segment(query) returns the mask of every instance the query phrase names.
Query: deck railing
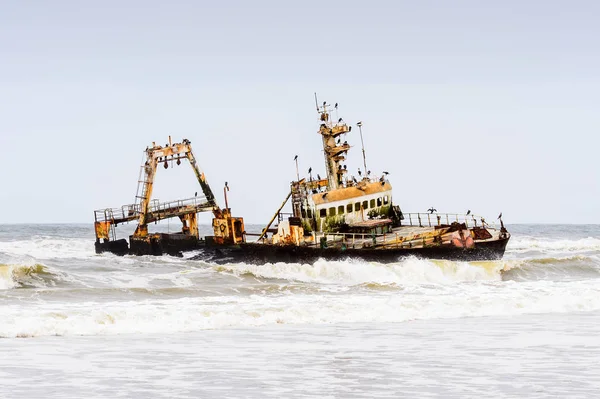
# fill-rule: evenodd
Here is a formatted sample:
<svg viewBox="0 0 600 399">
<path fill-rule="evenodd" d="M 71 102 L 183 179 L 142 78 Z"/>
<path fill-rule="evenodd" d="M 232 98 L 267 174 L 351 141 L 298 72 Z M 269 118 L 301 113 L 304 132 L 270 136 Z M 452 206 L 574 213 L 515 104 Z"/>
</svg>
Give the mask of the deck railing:
<svg viewBox="0 0 600 399">
<path fill-rule="evenodd" d="M 94 211 L 95 217 L 95 221 L 100 222 L 110 221 L 119 223 L 133 220 L 140 217 L 141 204 L 129 204 L 118 208 L 112 208 L 102 209 Z M 148 213 L 160 213 L 170 211 L 175 211 L 179 209 L 183 210 L 186 208 L 196 208 L 200 209 L 205 208 L 209 209 L 211 207 L 204 197 L 193 197 L 187 199 L 170 201 L 161 203 L 157 200 L 151 200 L 148 209 Z"/>
<path fill-rule="evenodd" d="M 480 216 L 471 214 L 467 215 L 466 214 L 430 213 L 404 213 L 403 215 L 404 219 L 400 222 L 404 226 L 432 227 L 444 224 L 448 225 L 454 222 L 463 223 L 468 227 L 494 226 L 494 222 L 490 223 L 484 218 Z"/>
<path fill-rule="evenodd" d="M 339 243 L 345 244 L 348 246 L 361 245 L 365 243 L 368 243 L 373 246 L 390 246 L 400 248 L 408 246 L 412 246 L 412 242 L 416 240 L 422 240 L 431 241 L 434 237 L 422 237 L 404 236 L 395 231 L 390 233 L 375 234 L 367 233 L 316 233 L 313 235 L 314 239 L 312 245 L 319 246 L 321 245 L 321 239 L 324 238 L 328 245 Z"/>
</svg>

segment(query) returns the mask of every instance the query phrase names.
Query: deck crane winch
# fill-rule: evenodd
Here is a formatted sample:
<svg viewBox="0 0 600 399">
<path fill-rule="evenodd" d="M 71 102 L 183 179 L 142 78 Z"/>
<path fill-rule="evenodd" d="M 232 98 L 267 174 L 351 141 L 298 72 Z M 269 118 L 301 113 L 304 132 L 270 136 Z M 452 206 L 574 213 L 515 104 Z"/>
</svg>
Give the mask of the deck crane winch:
<svg viewBox="0 0 600 399">
<path fill-rule="evenodd" d="M 153 144 L 145 150 L 145 161 L 141 170 L 135 204 L 127 205 L 120 208 L 99 210 L 95 212 L 96 252 L 110 251 L 114 252 L 142 254 L 170 253 L 193 248 L 199 244 L 197 213 L 211 210 L 214 216 L 212 223 L 214 236 L 205 238 L 219 244 L 237 244 L 245 241 L 243 218 L 232 217 L 229 208 L 221 209 L 216 202 L 214 195 L 203 172 L 199 167 L 193 154 L 190 141 L 185 139 L 180 143 L 172 143 L 169 135 L 169 143 L 164 146 Z M 202 191 L 203 197 L 194 196 L 193 198 L 162 203 L 151 200 L 155 175 L 161 163 L 166 168 L 175 161 L 178 166 L 182 159 L 187 159 L 192 167 Z M 160 233 L 149 234 L 147 224 L 172 217 L 179 217 L 183 225 L 181 232 L 172 234 Z M 125 240 L 117 240 L 114 228 L 118 224 L 128 222 L 138 220 L 138 224 L 129 241 L 129 249 Z"/>
</svg>

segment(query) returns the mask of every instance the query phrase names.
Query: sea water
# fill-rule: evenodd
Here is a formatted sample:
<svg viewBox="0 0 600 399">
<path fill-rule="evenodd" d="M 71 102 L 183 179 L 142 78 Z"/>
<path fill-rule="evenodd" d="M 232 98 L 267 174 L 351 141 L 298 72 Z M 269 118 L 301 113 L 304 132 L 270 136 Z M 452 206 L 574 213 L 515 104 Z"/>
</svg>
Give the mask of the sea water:
<svg viewBox="0 0 600 399">
<path fill-rule="evenodd" d="M 352 259 L 340 261 L 318 261 L 314 265 L 281 263 L 258 265 L 239 263 L 219 265 L 188 259 L 196 254 L 188 253 L 182 258 L 171 257 L 95 255 L 93 231 L 89 225 L 0 225 L 0 398 L 81 397 L 173 398 L 186 397 L 391 397 L 600 397 L 600 266 L 600 225 L 508 225 L 512 235 L 504 259 L 498 261 L 458 262 L 406 258 L 389 265 Z"/>
</svg>

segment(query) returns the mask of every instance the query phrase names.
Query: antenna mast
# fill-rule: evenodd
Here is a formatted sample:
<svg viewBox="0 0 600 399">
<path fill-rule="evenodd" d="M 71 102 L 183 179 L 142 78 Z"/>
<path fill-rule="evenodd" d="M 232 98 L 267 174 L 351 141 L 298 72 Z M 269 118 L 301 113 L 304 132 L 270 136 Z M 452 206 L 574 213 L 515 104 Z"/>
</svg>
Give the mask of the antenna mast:
<svg viewBox="0 0 600 399">
<path fill-rule="evenodd" d="M 348 169 L 342 167 L 341 163 L 345 158 L 347 152 L 350 148 L 347 142 L 342 142 L 339 136 L 350 131 L 350 127 L 340 118 L 335 122 L 331 120 L 327 102 L 325 100 L 320 107 L 318 101 L 316 104 L 319 115 L 320 125 L 319 132 L 322 136 L 323 146 L 328 183 L 328 189 L 332 190 L 340 188 L 343 184 L 343 178 Z M 337 102 L 335 106 L 337 113 Z"/>
<path fill-rule="evenodd" d="M 362 150 L 364 167 L 365 174 L 367 173 L 366 158 L 364 144 L 362 132 L 362 121 L 359 121 L 357 124 L 360 133 Z"/>
</svg>

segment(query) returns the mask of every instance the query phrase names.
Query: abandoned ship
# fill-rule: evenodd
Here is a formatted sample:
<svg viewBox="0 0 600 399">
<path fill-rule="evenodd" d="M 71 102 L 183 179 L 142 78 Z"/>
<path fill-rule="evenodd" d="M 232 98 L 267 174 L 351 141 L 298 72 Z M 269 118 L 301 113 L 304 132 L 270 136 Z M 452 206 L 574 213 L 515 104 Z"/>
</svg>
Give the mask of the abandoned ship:
<svg viewBox="0 0 600 399">
<path fill-rule="evenodd" d="M 146 150 L 146 159 L 141 168 L 135 203 L 114 209 L 95 210 L 96 253 L 111 252 L 121 255 L 168 254 L 177 255 L 186 250 L 200 250 L 196 258 L 219 262 L 241 261 L 254 263 L 273 262 L 297 262 L 312 263 L 321 258 L 329 259 L 356 258 L 381 262 L 393 262 L 404 256 L 457 260 L 489 260 L 502 258 L 510 236 L 499 216 L 500 228 L 494 227 L 483 218 L 470 213 L 460 214 L 437 213 L 432 207 L 427 213 L 403 213 L 392 197 L 392 188 L 387 171 L 376 177 L 367 169 L 364 145 L 362 149 L 364 170 L 351 177 L 344 162 L 351 147 L 344 138 L 353 129 L 340 118 L 336 122 L 332 121 L 330 105 L 324 103 L 316 106 L 320 124 L 318 132 L 321 136 L 325 159 L 326 177 L 313 177 L 310 169 L 308 178 L 300 178 L 297 171 L 297 179 L 291 182 L 290 191 L 265 228 L 256 233 L 246 232 L 243 218 L 233 217 L 227 203 L 227 182 L 224 187 L 225 209 L 220 208 L 204 174 L 197 164 L 188 139 L 176 144 L 170 141 L 164 147 L 154 144 Z M 161 164 L 166 168 L 175 163 L 180 166 L 182 159 L 190 162 L 203 194 L 199 197 L 162 203 L 151 200 L 154 176 Z M 181 233 L 148 233 L 148 223 L 178 216 L 182 223 Z M 198 237 L 197 213 L 206 211 L 213 212 L 213 236 Z M 115 226 L 137 220 L 137 228 L 128 240 L 116 238 Z M 291 198 L 291 213 L 281 212 Z M 362 144 L 362 122 L 358 124 Z"/>
</svg>

